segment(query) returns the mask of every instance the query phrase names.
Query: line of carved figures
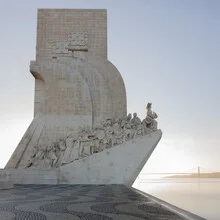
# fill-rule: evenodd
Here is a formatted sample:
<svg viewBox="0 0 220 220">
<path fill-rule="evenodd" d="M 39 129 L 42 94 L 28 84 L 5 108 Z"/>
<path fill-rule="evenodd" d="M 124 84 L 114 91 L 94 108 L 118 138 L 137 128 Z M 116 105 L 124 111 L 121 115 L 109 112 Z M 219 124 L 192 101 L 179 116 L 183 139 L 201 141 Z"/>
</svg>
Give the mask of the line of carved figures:
<svg viewBox="0 0 220 220">
<path fill-rule="evenodd" d="M 35 146 L 31 157 L 28 162 L 26 167 L 39 167 L 43 168 L 58 167 L 62 165 L 67 164 L 75 160 L 103 151 L 104 149 L 113 147 L 127 141 L 132 140 L 136 138 L 147 134 L 153 131 L 157 130 L 157 122 L 153 119 L 157 117 L 155 114 L 153 118 L 148 115 L 142 122 L 135 112 L 133 115 L 129 114 L 124 119 L 120 119 L 114 120 L 108 119 L 104 121 L 98 126 L 92 130 L 84 128 L 78 133 L 70 136 L 65 139 L 61 139 L 57 142 L 53 143 L 49 146 Z"/>
</svg>

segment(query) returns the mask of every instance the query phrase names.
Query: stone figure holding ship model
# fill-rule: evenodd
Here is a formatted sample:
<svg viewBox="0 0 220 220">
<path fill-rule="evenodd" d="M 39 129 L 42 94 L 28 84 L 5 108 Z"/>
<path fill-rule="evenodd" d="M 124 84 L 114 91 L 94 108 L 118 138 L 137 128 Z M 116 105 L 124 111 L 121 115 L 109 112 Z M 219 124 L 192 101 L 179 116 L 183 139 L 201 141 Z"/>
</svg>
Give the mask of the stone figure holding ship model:
<svg viewBox="0 0 220 220">
<path fill-rule="evenodd" d="M 151 106 L 152 108 L 152 103 L 148 103 L 146 109 L 147 109 L 147 113 L 145 121 L 147 125 L 147 127 L 153 130 L 154 131 L 158 130 L 157 129 L 157 121 L 154 119 L 158 118 L 158 115 L 154 112 L 152 111 Z"/>
</svg>

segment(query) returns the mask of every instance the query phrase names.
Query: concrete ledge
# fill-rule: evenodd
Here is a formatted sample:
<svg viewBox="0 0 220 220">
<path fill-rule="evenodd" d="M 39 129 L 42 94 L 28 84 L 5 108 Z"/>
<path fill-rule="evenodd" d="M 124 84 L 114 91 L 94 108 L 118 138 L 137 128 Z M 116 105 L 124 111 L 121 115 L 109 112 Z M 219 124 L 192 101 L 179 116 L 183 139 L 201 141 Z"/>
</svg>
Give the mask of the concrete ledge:
<svg viewBox="0 0 220 220">
<path fill-rule="evenodd" d="M 0 190 L 3 189 L 8 189 L 13 188 L 14 184 L 13 183 L 9 181 L 5 182 L 4 181 L 0 181 Z"/>
<path fill-rule="evenodd" d="M 169 203 L 155 197 L 151 195 L 137 189 L 132 187 L 127 186 L 128 188 L 137 193 L 141 194 L 141 195 L 146 197 L 150 199 L 154 202 L 158 203 L 158 204 L 174 213 L 175 213 L 181 217 L 187 220 L 208 220 L 192 213 L 182 209 Z"/>
</svg>

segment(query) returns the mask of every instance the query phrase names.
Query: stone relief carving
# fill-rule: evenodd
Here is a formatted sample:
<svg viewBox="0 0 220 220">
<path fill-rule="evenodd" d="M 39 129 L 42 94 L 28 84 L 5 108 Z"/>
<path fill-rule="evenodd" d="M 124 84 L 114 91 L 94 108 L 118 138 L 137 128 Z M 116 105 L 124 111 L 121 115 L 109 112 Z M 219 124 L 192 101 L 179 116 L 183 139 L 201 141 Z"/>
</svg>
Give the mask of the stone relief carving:
<svg viewBox="0 0 220 220">
<path fill-rule="evenodd" d="M 82 128 L 78 133 L 70 135 L 66 138 L 53 143 L 49 146 L 35 146 L 29 161 L 25 167 L 38 167 L 45 168 L 58 167 L 72 162 L 81 158 L 83 158 L 102 151 L 107 148 L 110 148 L 122 144 L 122 143 L 150 133 L 157 130 L 157 123 L 155 119 L 158 115 L 156 113 L 152 112 L 150 103 L 148 103 L 147 108 L 147 114 L 146 118 L 142 122 L 135 112 L 133 115 L 129 114 L 124 118 L 115 120 L 107 119 L 101 122 L 98 126 L 93 129 L 86 128 Z"/>
<path fill-rule="evenodd" d="M 88 50 L 88 34 L 85 32 L 72 32 L 68 34 L 68 46 L 69 50 Z"/>
<path fill-rule="evenodd" d="M 88 34 L 85 32 L 72 32 L 68 34 L 67 40 L 61 40 L 53 41 L 51 45 L 52 55 L 53 58 L 61 57 L 63 56 L 68 57 L 72 57 L 73 55 L 73 51 L 88 51 Z"/>
<path fill-rule="evenodd" d="M 52 55 L 54 58 L 58 56 L 72 56 L 72 52 L 68 50 L 68 41 L 66 40 L 59 40 L 57 41 L 53 41 L 52 44 L 52 54 L 54 55 Z"/>
</svg>

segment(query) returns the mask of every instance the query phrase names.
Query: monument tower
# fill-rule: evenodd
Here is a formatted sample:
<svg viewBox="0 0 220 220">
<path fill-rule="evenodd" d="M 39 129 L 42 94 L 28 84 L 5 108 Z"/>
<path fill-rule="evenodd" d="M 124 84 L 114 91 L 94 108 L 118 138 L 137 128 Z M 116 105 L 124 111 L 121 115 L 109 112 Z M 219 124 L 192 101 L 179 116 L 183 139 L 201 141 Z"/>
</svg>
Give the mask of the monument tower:
<svg viewBox="0 0 220 220">
<path fill-rule="evenodd" d="M 116 67 L 107 59 L 107 11 L 104 9 L 38 9 L 37 32 L 36 61 L 32 61 L 30 65 L 30 71 L 35 79 L 34 119 L 5 168 L 10 168 L 25 167 L 28 159 L 35 145 L 48 145 L 77 131 L 79 127 L 87 126 L 91 128 L 95 127 L 100 121 L 110 118 L 126 117 L 126 93 L 124 83 L 122 78 Z"/>
<path fill-rule="evenodd" d="M 103 9 L 38 9 L 36 59 L 30 63 L 30 71 L 35 80 L 34 118 L 8 162 L 4 171 L 4 180 L 9 180 L 14 183 L 32 184 L 36 183 L 53 184 L 61 183 L 80 184 L 114 184 L 118 183 L 132 185 L 162 136 L 162 132 L 157 129 L 157 114 L 151 110 L 151 102 L 147 106 L 147 116 L 142 122 L 135 112 L 127 115 L 126 90 L 122 77 L 118 70 L 107 58 L 107 11 Z"/>
</svg>

